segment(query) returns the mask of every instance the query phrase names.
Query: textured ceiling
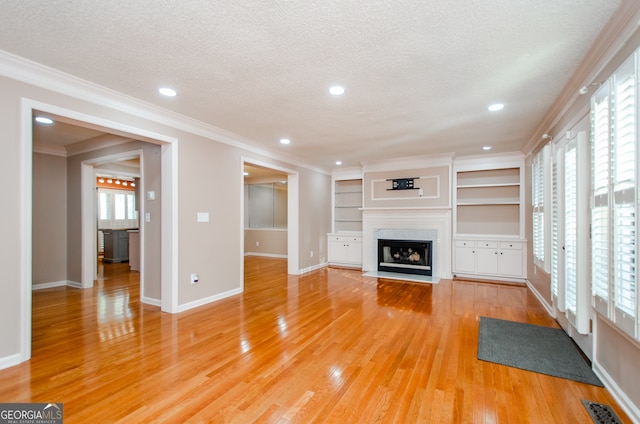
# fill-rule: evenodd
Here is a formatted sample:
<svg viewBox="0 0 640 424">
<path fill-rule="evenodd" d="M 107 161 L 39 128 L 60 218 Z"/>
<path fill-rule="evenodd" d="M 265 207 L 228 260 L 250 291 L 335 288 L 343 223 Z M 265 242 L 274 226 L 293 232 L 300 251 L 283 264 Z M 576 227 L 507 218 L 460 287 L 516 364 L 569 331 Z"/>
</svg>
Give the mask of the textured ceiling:
<svg viewBox="0 0 640 424">
<path fill-rule="evenodd" d="M 482 145 L 493 145 L 493 152 L 520 150 L 530 137 L 621 0 L 476 0 L 454 1 L 428 0 L 313 1 L 199 0 L 82 0 L 78 1 L 0 0 L 0 49 L 43 64 L 237 134 L 269 150 L 284 152 L 306 163 L 330 169 L 338 158 L 347 166 L 386 158 L 438 153 L 480 154 Z M 176 88 L 178 97 L 165 99 L 155 91 L 161 84 Z M 345 96 L 333 97 L 326 90 L 335 83 L 346 86 Z M 506 104 L 505 110 L 491 114 L 485 108 L 496 101 Z M 278 145 L 282 136 L 293 140 L 289 146 Z"/>
</svg>

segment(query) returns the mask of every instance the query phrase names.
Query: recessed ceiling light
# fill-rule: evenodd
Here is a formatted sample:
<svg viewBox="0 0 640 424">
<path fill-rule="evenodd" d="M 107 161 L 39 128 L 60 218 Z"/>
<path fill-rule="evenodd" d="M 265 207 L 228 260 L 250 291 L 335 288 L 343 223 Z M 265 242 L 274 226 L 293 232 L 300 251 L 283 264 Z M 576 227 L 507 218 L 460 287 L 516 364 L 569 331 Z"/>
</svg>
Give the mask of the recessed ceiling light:
<svg viewBox="0 0 640 424">
<path fill-rule="evenodd" d="M 177 92 L 174 90 L 170 88 L 166 87 L 162 87 L 158 90 L 160 94 L 161 94 L 168 97 L 173 97 L 177 95 Z"/>
<path fill-rule="evenodd" d="M 285 138 L 281 138 L 283 139 L 280 139 L 280 143 L 284 145 L 287 145 L 291 143 L 290 139 Z"/>
<path fill-rule="evenodd" d="M 338 166 L 342 165 L 342 162 L 338 160 L 339 161 L 337 161 L 334 163 Z"/>
<path fill-rule="evenodd" d="M 483 146 L 483 150 L 488 151 L 486 150 L 491 150 L 492 148 L 492 146 Z"/>
<path fill-rule="evenodd" d="M 54 121 L 51 119 L 46 117 L 40 116 L 39 116 L 34 119 L 38 122 L 38 123 L 50 125 L 51 123 L 52 125 Z"/>
<path fill-rule="evenodd" d="M 495 103 L 497 104 L 493 104 L 489 106 L 488 105 L 488 110 L 491 111 L 498 111 L 503 109 L 504 108 L 504 104 L 500 103 Z"/>
<path fill-rule="evenodd" d="M 345 92 L 345 88 L 341 86 L 333 86 L 329 88 L 330 95 L 331 94 L 336 96 L 343 95 Z"/>
</svg>

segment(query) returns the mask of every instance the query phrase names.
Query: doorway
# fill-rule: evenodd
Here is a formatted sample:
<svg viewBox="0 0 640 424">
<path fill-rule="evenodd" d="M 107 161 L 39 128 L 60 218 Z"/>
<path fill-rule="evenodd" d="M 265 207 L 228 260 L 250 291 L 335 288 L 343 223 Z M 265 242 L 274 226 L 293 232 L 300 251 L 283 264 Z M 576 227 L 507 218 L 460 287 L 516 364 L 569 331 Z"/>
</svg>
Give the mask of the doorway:
<svg viewBox="0 0 640 424">
<path fill-rule="evenodd" d="M 158 160 L 161 164 L 159 180 L 163 190 L 161 198 L 158 203 L 158 216 L 164 217 L 159 223 L 158 238 L 160 270 L 159 305 L 164 312 L 177 313 L 177 288 L 176 284 L 177 256 L 174 244 L 177 225 L 177 216 L 172 206 L 177 195 L 177 177 L 175 172 L 177 165 L 177 158 L 174 151 L 177 139 L 140 128 L 52 105 L 24 99 L 21 108 L 21 148 L 23 160 L 21 179 L 24 183 L 22 194 L 21 207 L 25 212 L 25 219 L 21 221 L 22 232 L 25 236 L 21 254 L 23 258 L 21 284 L 22 300 L 20 322 L 20 362 L 28 360 L 31 356 L 31 292 L 33 288 L 32 268 L 33 256 L 33 198 L 33 119 L 36 113 L 45 113 L 53 115 L 63 123 L 74 125 L 80 128 L 97 130 L 108 134 L 148 143 L 158 146 L 160 151 Z M 78 223 L 82 234 L 93 234 L 89 237 L 79 236 L 80 242 L 79 254 L 81 265 L 80 282 L 83 287 L 92 285 L 96 275 L 96 238 L 94 228 L 96 227 L 94 193 L 92 187 L 96 185 L 81 182 L 82 212 L 76 218 L 70 216 L 69 221 Z M 83 165 L 79 171 L 78 181 L 86 181 L 86 176 L 91 174 L 91 179 L 96 178 L 92 166 Z M 92 192 L 89 196 L 90 201 L 86 201 L 88 191 Z"/>
<path fill-rule="evenodd" d="M 82 287 L 87 288 L 92 286 L 98 274 L 89 275 L 91 270 L 98 271 L 98 252 L 105 244 L 109 253 L 105 258 L 105 263 L 129 260 L 130 246 L 134 249 L 131 256 L 136 259 L 135 269 L 140 272 L 140 292 L 145 293 L 144 262 L 144 237 L 145 233 L 143 216 L 145 212 L 145 206 L 140 194 L 144 192 L 144 148 L 90 159 L 81 163 L 82 170 L 81 174 L 83 190 L 82 197 L 82 216 L 87 222 L 91 219 L 94 224 L 92 228 L 84 225 L 82 234 L 83 246 L 89 244 L 93 247 L 90 252 L 83 252 L 83 272 L 88 273 L 82 277 Z M 153 302 L 148 297 L 146 302 L 160 306 L 159 299 Z"/>
<path fill-rule="evenodd" d="M 300 274 L 299 263 L 299 176 L 297 171 L 277 166 L 264 162 L 248 158 L 242 158 L 243 169 L 242 178 L 242 204 L 241 208 L 242 214 L 242 232 L 241 236 L 242 253 L 243 257 L 249 246 L 245 246 L 246 231 L 248 227 L 247 223 L 249 222 L 248 211 L 247 198 L 245 194 L 245 183 L 251 181 L 258 182 L 271 181 L 281 184 L 286 184 L 286 193 L 287 198 L 286 205 L 286 253 L 288 274 L 296 275 Z M 256 243 L 253 239 L 251 243 Z M 244 277 L 244 269 L 242 274 Z"/>
</svg>

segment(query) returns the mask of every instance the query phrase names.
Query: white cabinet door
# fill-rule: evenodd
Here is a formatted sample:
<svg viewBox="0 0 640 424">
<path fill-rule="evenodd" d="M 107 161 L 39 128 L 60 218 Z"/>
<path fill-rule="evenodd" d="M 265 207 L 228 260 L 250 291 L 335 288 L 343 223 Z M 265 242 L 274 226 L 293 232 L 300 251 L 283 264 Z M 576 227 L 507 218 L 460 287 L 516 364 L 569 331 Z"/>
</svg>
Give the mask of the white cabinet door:
<svg viewBox="0 0 640 424">
<path fill-rule="evenodd" d="M 460 240 L 456 242 L 454 272 L 459 273 L 475 273 L 476 265 L 475 241 L 466 241 Z"/>
<path fill-rule="evenodd" d="M 500 275 L 518 277 L 523 277 L 523 268 L 522 247 L 521 243 L 509 242 L 500 242 L 499 269 Z"/>
<path fill-rule="evenodd" d="M 347 242 L 346 253 L 346 262 L 354 264 L 362 264 L 362 243 L 360 238 L 352 238 Z"/>
<path fill-rule="evenodd" d="M 498 247 L 497 242 L 491 241 L 482 241 L 478 242 L 477 255 L 477 264 L 476 271 L 480 274 L 486 274 L 493 275 L 498 274 Z"/>
<path fill-rule="evenodd" d="M 347 256 L 346 249 L 346 244 L 339 238 L 333 237 L 329 237 L 328 250 L 328 258 L 329 262 L 340 262 Z"/>
</svg>

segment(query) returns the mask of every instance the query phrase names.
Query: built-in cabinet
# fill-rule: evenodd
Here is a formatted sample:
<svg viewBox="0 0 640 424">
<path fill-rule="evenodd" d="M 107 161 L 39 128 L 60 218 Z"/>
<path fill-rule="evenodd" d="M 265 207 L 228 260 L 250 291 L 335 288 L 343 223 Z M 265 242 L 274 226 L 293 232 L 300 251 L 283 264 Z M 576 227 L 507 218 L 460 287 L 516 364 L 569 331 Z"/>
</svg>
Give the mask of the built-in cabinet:
<svg viewBox="0 0 640 424">
<path fill-rule="evenodd" d="M 457 275 L 466 275 L 507 278 L 523 279 L 525 268 L 523 251 L 525 250 L 526 246 L 525 242 L 517 240 L 509 241 L 483 240 L 466 240 L 456 239 L 454 248 L 455 264 L 454 270 Z"/>
<path fill-rule="evenodd" d="M 493 279 L 502 279 L 522 281 L 526 278 L 526 241 L 524 237 L 524 186 L 523 159 L 520 155 L 488 159 L 474 159 L 455 161 L 454 166 L 454 238 L 453 269 L 454 275 Z"/>
<path fill-rule="evenodd" d="M 329 263 L 336 265 L 355 267 L 360 267 L 362 264 L 362 235 L 350 235 L 328 234 L 328 257 Z"/>
<path fill-rule="evenodd" d="M 328 262 L 333 265 L 356 267 L 360 268 L 362 264 L 362 218 L 363 196 L 363 185 L 362 174 L 360 170 L 346 170 L 333 177 L 332 196 L 333 203 L 332 218 L 332 232 L 328 234 Z"/>
</svg>

